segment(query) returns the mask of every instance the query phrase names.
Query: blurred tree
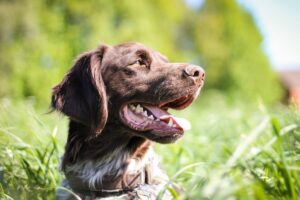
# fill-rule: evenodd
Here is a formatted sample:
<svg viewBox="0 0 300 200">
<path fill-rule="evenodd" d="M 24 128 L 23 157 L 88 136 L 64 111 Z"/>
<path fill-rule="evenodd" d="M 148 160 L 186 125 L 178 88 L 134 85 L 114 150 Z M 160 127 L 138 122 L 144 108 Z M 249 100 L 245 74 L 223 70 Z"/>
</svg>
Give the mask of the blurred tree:
<svg viewBox="0 0 300 200">
<path fill-rule="evenodd" d="M 272 102 L 278 99 L 281 95 L 281 89 L 276 74 L 271 68 L 269 63 L 261 48 L 262 38 L 250 14 L 243 10 L 235 0 L 206 0 L 203 6 L 198 12 L 194 25 L 194 29 L 195 47 L 201 62 L 205 66 L 207 74 L 206 87 L 215 88 L 229 92 L 242 94 L 247 99 L 261 98 L 266 102 Z"/>
<path fill-rule="evenodd" d="M 30 96 L 36 97 L 37 103 L 45 105 L 49 103 L 50 97 L 51 87 L 60 81 L 65 73 L 70 68 L 75 57 L 82 52 L 93 48 L 102 43 L 115 44 L 130 41 L 134 41 L 141 42 L 166 54 L 170 59 L 183 60 L 184 55 L 180 52 L 180 46 L 177 42 L 183 21 L 187 8 L 183 1 L 174 1 L 170 8 L 168 0 L 138 1 L 117 1 L 95 0 L 90 1 L 72 0 L 61 1 L 55 0 L 2 0 L 0 3 L 0 18 L 1 22 L 0 31 L 0 70 L 1 76 L 0 83 L 2 87 L 0 89 L 0 96 L 8 95 L 16 98 L 22 98 Z"/>
<path fill-rule="evenodd" d="M 234 0 L 207 1 L 199 12 L 189 9 L 183 0 L 174 0 L 171 5 L 169 0 L 135 1 L 118 1 L 96 0 L 87 1 L 77 0 L 60 1 L 56 0 L 0 0 L 0 67 L 1 79 L 0 96 L 10 96 L 14 98 L 22 98 L 32 96 L 36 97 L 37 103 L 41 105 L 47 105 L 50 100 L 51 87 L 60 81 L 71 65 L 76 56 L 82 52 L 93 48 L 102 43 L 115 44 L 130 41 L 141 42 L 167 55 L 171 61 L 190 61 L 202 63 L 207 72 L 207 82 L 206 86 L 227 91 L 237 91 L 251 98 L 258 96 L 268 100 L 277 99 L 279 95 L 279 89 L 276 77 L 270 68 L 267 60 L 260 47 L 261 37 L 253 22 L 251 16 L 241 9 Z"/>
</svg>

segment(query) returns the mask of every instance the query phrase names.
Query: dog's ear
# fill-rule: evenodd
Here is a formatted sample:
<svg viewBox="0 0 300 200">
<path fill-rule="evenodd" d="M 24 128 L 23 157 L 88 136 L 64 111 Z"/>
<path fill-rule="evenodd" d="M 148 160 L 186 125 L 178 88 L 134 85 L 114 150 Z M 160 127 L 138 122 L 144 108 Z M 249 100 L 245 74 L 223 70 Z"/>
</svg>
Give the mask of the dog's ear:
<svg viewBox="0 0 300 200">
<path fill-rule="evenodd" d="M 63 113 L 68 116 L 73 120 L 83 124 L 91 128 L 91 131 L 97 135 L 102 131 L 106 123 L 108 115 L 107 103 L 107 99 L 105 87 L 101 73 L 102 69 L 101 64 L 105 52 L 108 47 L 104 45 L 93 51 L 82 54 L 76 61 L 74 65 L 65 76 L 61 83 L 54 87 L 52 93 L 52 107 L 56 110 Z"/>
</svg>

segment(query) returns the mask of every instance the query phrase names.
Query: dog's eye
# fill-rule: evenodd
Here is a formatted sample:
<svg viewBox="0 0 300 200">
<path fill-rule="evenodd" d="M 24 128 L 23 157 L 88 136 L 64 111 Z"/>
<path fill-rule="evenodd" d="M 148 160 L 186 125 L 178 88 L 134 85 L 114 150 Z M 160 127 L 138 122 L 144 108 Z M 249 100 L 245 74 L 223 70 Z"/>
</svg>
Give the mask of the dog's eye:
<svg viewBox="0 0 300 200">
<path fill-rule="evenodd" d="M 131 76 L 135 75 L 136 73 L 134 71 L 127 68 L 126 68 L 124 69 L 123 70 L 123 71 L 126 75 Z"/>
<path fill-rule="evenodd" d="M 129 65 L 145 65 L 145 62 L 140 58 L 138 59 L 131 64 Z"/>
<path fill-rule="evenodd" d="M 138 58 L 140 59 L 136 60 L 135 64 L 137 64 L 141 66 L 146 66 L 144 67 L 150 68 L 149 63 L 148 61 L 142 58 Z"/>
<path fill-rule="evenodd" d="M 142 58 L 139 58 L 136 62 L 136 64 L 143 65 L 145 65 L 145 63 Z"/>
</svg>

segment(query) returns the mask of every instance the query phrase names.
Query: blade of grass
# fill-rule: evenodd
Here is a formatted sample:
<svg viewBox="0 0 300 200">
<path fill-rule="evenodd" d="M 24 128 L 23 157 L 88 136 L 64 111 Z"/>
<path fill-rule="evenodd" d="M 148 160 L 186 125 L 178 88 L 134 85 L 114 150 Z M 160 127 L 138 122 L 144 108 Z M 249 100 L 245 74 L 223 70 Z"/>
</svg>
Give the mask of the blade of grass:
<svg viewBox="0 0 300 200">
<path fill-rule="evenodd" d="M 170 185 L 176 178 L 187 170 L 192 168 L 196 166 L 203 165 L 203 162 L 197 162 L 199 163 L 194 163 L 186 166 L 182 168 L 170 178 L 168 182 L 165 184 L 164 188 L 160 191 L 158 196 L 157 199 L 157 200 L 161 200 L 164 194 Z"/>
<path fill-rule="evenodd" d="M 256 128 L 252 130 L 252 131 L 244 140 L 244 142 L 240 143 L 233 154 L 232 155 L 228 160 L 226 164 L 227 167 L 230 168 L 235 164 L 237 160 L 241 157 L 244 152 L 252 143 L 262 132 L 267 126 L 270 119 L 268 118 L 270 117 L 266 117 Z"/>
<path fill-rule="evenodd" d="M 74 196 L 75 199 L 80 200 L 81 200 L 81 198 L 71 190 L 67 188 L 59 186 L 57 189 L 60 190 L 66 191 L 67 192 Z"/>
<path fill-rule="evenodd" d="M 272 123 L 273 131 L 277 137 L 277 141 L 276 145 L 278 149 L 280 156 L 282 164 L 282 166 L 278 168 L 281 169 L 285 183 L 286 186 L 290 196 L 292 197 L 292 199 L 296 200 L 296 193 L 293 182 L 292 178 L 288 169 L 287 168 L 286 160 L 285 159 L 283 146 L 282 137 L 280 134 L 280 127 L 278 119 L 274 118 L 271 119 Z"/>
</svg>

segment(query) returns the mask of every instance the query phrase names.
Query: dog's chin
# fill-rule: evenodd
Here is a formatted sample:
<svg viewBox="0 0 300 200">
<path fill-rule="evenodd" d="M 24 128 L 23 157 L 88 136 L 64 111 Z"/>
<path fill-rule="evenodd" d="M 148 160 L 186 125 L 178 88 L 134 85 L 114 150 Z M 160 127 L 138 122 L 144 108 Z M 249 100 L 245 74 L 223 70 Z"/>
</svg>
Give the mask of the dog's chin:
<svg viewBox="0 0 300 200">
<path fill-rule="evenodd" d="M 170 108 L 180 110 L 185 108 L 189 106 L 194 100 L 198 95 L 198 91 L 191 94 L 185 95 L 154 105 L 148 103 L 138 102 L 132 102 L 122 105 L 119 113 L 122 123 L 129 128 L 134 135 L 141 137 L 143 137 L 156 142 L 165 144 L 174 142 L 183 136 L 185 130 L 188 130 L 190 127 L 190 123 L 186 119 L 175 117 L 166 111 Z"/>
<path fill-rule="evenodd" d="M 154 131 L 150 131 L 146 132 L 138 132 L 132 133 L 140 137 L 143 137 L 152 141 L 163 144 L 168 144 L 176 142 L 179 138 L 180 139 L 184 134 L 183 130 L 181 133 L 175 133 L 173 132 L 168 135 L 166 135 L 162 136 L 158 133 Z"/>
</svg>

